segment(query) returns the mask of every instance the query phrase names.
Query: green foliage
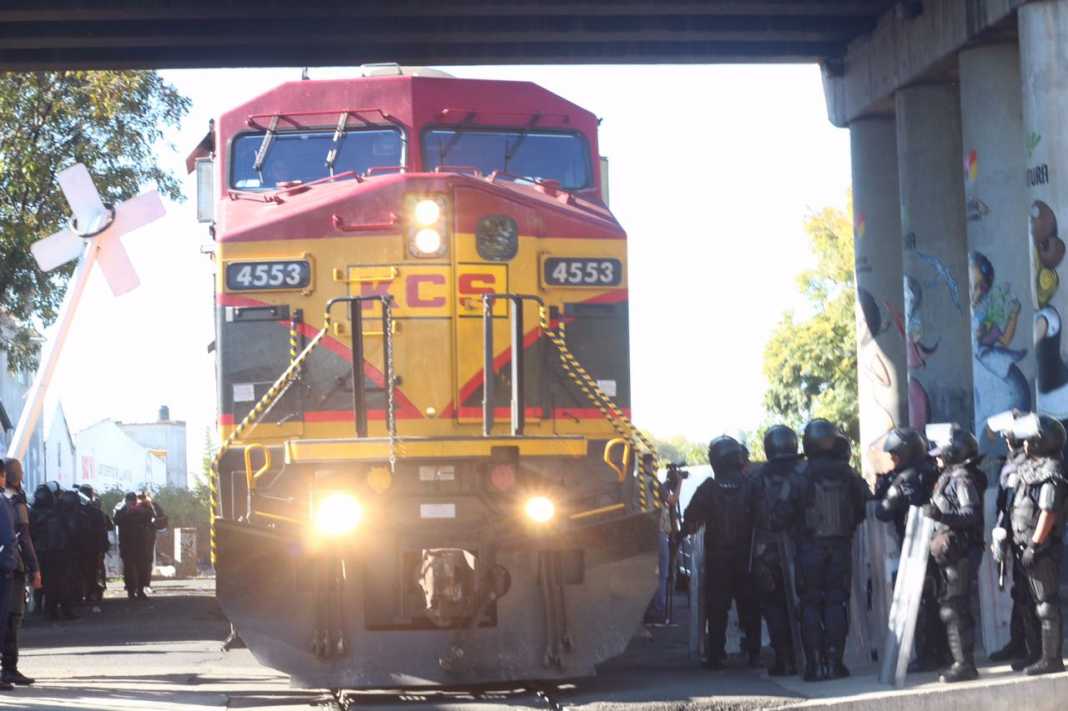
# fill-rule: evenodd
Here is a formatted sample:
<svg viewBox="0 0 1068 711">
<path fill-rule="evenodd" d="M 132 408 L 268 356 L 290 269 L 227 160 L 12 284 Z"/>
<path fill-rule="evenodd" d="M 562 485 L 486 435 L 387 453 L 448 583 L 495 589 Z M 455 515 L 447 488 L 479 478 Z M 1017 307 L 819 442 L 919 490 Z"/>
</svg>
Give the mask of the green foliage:
<svg viewBox="0 0 1068 711">
<path fill-rule="evenodd" d="M 76 162 L 85 164 L 105 202 L 115 203 L 136 195 L 146 184 L 153 184 L 163 195 L 176 200 L 182 197 L 178 180 L 158 167 L 155 151 L 167 128 L 178 124 L 191 104 L 155 72 L 94 72 L 64 71 L 0 74 L 0 311 L 14 319 L 14 327 L 0 335 L 0 346 L 8 352 L 11 369 L 33 369 L 37 356 L 36 325 L 50 323 L 54 318 L 73 264 L 47 275 L 38 269 L 29 250 L 31 243 L 60 229 L 69 218 L 69 209 L 55 179 L 58 172 Z"/>
<path fill-rule="evenodd" d="M 755 433 L 749 442 L 753 451 L 770 424 L 781 422 L 795 428 L 799 433 L 805 422 L 815 417 L 823 417 L 839 425 L 856 442 L 859 437 L 859 420 L 857 400 L 857 364 L 856 353 L 854 256 L 850 202 L 845 209 L 826 208 L 808 216 L 805 225 L 817 266 L 799 275 L 798 285 L 806 304 L 805 314 L 786 313 L 772 334 L 765 348 L 763 369 L 769 383 L 764 402 L 770 421 Z"/>
<path fill-rule="evenodd" d="M 657 450 L 657 454 L 661 464 L 685 462 L 685 464 L 708 464 L 707 443 L 693 442 L 680 435 L 676 435 L 667 439 L 662 439 L 654 437 L 650 437 Z"/>
<path fill-rule="evenodd" d="M 209 523 L 210 494 L 207 485 L 199 484 L 193 489 L 169 485 L 157 488 L 151 495 L 153 499 L 167 515 L 170 528 L 204 526 Z M 103 510 L 110 515 L 124 499 L 126 491 L 118 487 L 114 487 L 98 494 L 101 500 Z"/>
</svg>

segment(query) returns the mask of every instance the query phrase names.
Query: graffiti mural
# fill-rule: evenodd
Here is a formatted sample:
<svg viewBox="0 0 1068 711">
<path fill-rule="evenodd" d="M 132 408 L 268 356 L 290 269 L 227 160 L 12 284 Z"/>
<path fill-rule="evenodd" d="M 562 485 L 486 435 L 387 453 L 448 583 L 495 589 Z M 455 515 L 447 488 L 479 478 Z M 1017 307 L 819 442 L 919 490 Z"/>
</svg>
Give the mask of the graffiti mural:
<svg viewBox="0 0 1068 711">
<path fill-rule="evenodd" d="M 1039 307 L 1034 316 L 1035 355 L 1037 368 L 1036 378 L 1038 406 L 1041 411 L 1059 418 L 1068 418 L 1068 367 L 1065 363 L 1061 348 L 1062 317 L 1051 301 L 1059 289 L 1059 275 L 1057 269 L 1064 259 L 1066 248 L 1064 241 L 1060 238 L 1056 215 L 1047 203 L 1037 200 L 1032 203 L 1030 214 L 1030 235 L 1034 249 L 1035 269 L 1035 294 Z"/>
<path fill-rule="evenodd" d="M 1027 354 L 1027 348 L 1013 348 L 1022 306 L 1007 283 L 997 284 L 995 270 L 991 261 L 982 253 L 975 251 L 970 256 L 973 356 L 975 362 L 973 368 L 974 400 L 977 422 L 984 423 L 989 416 L 1014 408 L 1028 411 L 1031 407 L 1030 387 L 1026 377 L 1017 365 Z"/>
<path fill-rule="evenodd" d="M 885 318 L 877 300 L 867 289 L 857 286 L 857 321 L 860 346 L 859 353 L 861 371 L 869 385 L 871 401 L 879 415 L 878 427 L 871 427 L 873 437 L 867 437 L 866 450 L 882 440 L 897 424 L 893 413 L 896 408 L 897 395 L 891 370 L 882 351 L 875 340 L 892 327 L 892 322 Z"/>
</svg>

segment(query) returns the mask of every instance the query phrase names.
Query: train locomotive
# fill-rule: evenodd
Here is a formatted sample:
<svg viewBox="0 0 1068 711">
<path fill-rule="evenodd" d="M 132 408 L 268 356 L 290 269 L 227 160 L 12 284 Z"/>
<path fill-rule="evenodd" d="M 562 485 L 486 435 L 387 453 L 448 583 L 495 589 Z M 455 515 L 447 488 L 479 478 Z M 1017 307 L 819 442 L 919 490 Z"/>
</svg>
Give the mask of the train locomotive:
<svg viewBox="0 0 1068 711">
<path fill-rule="evenodd" d="M 198 170 L 198 205 L 215 238 L 216 339 L 220 448 L 214 462 L 212 547 L 220 605 L 259 661 L 288 674 L 296 686 L 343 689 L 449 685 L 579 677 L 594 674 L 594 665 L 625 650 L 655 589 L 657 496 L 648 443 L 630 423 L 626 237 L 606 205 L 595 115 L 529 82 L 457 79 L 436 71 L 386 66 L 352 79 L 288 82 L 221 115 L 189 161 Z"/>
</svg>

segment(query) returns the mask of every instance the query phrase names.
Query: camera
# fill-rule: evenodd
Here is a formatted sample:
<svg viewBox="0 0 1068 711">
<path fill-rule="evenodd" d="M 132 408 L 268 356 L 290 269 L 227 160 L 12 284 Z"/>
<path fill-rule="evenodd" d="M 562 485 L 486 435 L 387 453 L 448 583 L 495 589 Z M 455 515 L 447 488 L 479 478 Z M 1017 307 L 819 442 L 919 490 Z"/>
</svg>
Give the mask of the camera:
<svg viewBox="0 0 1068 711">
<path fill-rule="evenodd" d="M 667 466 L 667 476 L 669 479 L 673 476 L 683 480 L 688 479 L 689 473 L 684 467 L 687 465 L 683 462 L 681 463 L 669 463 Z"/>
</svg>

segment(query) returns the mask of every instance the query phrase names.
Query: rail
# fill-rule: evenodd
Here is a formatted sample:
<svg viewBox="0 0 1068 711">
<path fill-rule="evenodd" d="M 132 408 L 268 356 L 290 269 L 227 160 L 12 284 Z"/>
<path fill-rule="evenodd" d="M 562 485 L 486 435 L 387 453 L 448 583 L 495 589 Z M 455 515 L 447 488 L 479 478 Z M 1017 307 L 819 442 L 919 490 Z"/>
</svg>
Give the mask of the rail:
<svg viewBox="0 0 1068 711">
<path fill-rule="evenodd" d="M 396 426 L 394 388 L 395 383 L 392 352 L 392 297 L 387 294 L 351 297 L 338 297 L 328 301 L 324 310 L 324 325 L 299 353 L 291 357 L 289 365 L 222 443 L 212 459 L 209 485 L 212 504 L 210 535 L 211 564 L 215 565 L 217 557 L 217 541 L 215 519 L 223 513 L 219 487 L 220 477 L 219 464 L 235 442 L 252 431 L 302 372 L 304 364 L 330 330 L 332 321 L 331 311 L 337 303 L 349 303 L 352 322 L 352 371 L 354 394 L 353 403 L 357 437 L 367 437 L 367 419 L 363 369 L 363 356 L 362 307 L 365 302 L 381 301 L 383 332 L 385 336 L 383 352 L 386 399 L 386 419 L 390 442 L 390 467 L 394 468 L 396 459 L 395 452 Z M 252 499 L 255 480 L 265 469 L 248 477 L 248 516 L 254 513 Z M 251 455 L 245 450 L 246 476 L 251 470 Z"/>
</svg>

